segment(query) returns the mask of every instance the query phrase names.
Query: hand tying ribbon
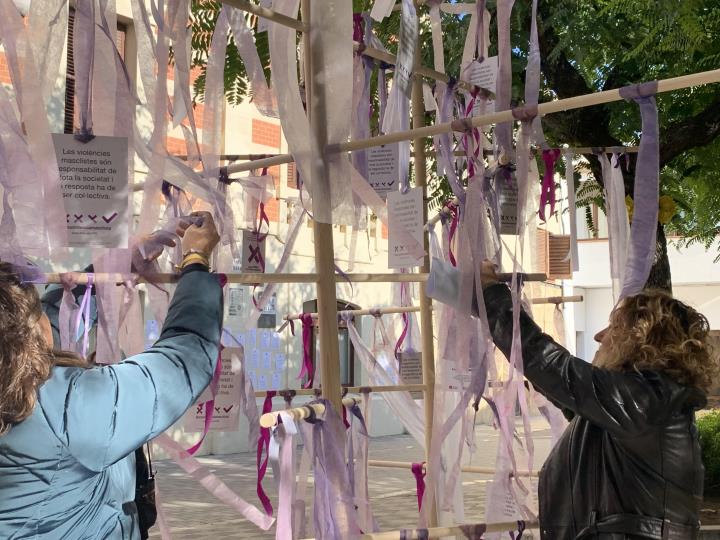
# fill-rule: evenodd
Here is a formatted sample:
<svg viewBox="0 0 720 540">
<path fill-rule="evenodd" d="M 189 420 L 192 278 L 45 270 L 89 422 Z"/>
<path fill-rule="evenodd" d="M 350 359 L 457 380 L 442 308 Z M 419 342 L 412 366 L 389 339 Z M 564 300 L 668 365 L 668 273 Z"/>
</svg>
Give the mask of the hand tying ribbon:
<svg viewBox="0 0 720 540">
<path fill-rule="evenodd" d="M 420 463 L 412 463 L 411 470 L 415 478 L 416 482 L 417 497 L 418 505 L 418 509 L 421 510 L 422 506 L 422 501 L 424 496 L 425 488 L 425 478 L 426 474 L 425 467 L 425 462 Z"/>
<path fill-rule="evenodd" d="M 271 435 L 269 428 L 261 428 L 260 435 L 257 447 L 257 482 L 256 491 L 266 513 L 269 517 L 273 515 L 273 508 L 269 498 L 263 488 L 262 483 L 267 470 L 269 459 L 269 451 Z M 272 412 L 272 400 L 277 392 L 272 390 L 267 392 L 262 409 L 262 414 Z M 263 461 L 263 453 L 265 453 L 265 457 Z"/>
<path fill-rule="evenodd" d="M 550 215 L 554 214 L 556 201 L 554 174 L 555 174 L 555 165 L 561 154 L 560 149 L 542 150 L 542 156 L 545 166 L 545 170 L 541 186 L 540 205 L 538 214 L 541 221 L 545 223 L 546 219 L 545 209 L 547 205 L 550 205 Z"/>
</svg>

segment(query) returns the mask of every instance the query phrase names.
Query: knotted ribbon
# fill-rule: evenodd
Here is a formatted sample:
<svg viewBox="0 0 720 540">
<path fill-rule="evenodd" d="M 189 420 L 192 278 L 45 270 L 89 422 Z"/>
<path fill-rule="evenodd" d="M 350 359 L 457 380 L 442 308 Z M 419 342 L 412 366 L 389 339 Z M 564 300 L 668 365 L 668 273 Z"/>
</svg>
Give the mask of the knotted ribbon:
<svg viewBox="0 0 720 540">
<path fill-rule="evenodd" d="M 635 203 L 625 278 L 620 296 L 621 299 L 639 293 L 644 288 L 650 273 L 656 249 L 656 237 L 658 224 L 659 192 L 659 135 L 657 106 L 655 96 L 657 89 L 657 81 L 620 88 L 620 96 L 627 100 L 632 99 L 639 105 L 642 123 L 642 133 L 636 165 L 634 185 L 634 198 Z"/>
<path fill-rule="evenodd" d="M 256 492 L 267 515 L 272 517 L 273 513 L 273 508 L 269 498 L 265 492 L 262 483 L 266 473 L 269 461 L 269 452 L 271 435 L 270 429 L 262 427 L 260 431 L 260 435 L 258 440 L 256 460 L 257 466 L 257 477 Z M 266 394 L 262 409 L 262 414 L 272 412 L 272 398 L 276 395 L 276 391 L 270 389 Z M 263 461 L 263 453 L 266 454 Z"/>
<path fill-rule="evenodd" d="M 303 313 L 299 315 L 302 325 L 303 357 L 303 361 L 298 378 L 300 381 L 304 376 L 308 379 L 302 388 L 312 388 L 314 381 L 314 365 L 312 357 L 313 325 L 313 318 L 311 314 L 307 313 Z M 293 325 L 291 325 L 291 330 L 294 333 Z"/>
<path fill-rule="evenodd" d="M 425 478 L 426 474 L 425 469 L 425 461 L 420 463 L 412 463 L 411 468 L 412 474 L 414 475 L 416 482 L 416 489 L 418 505 L 418 509 L 421 510 L 422 506 L 422 501 L 424 496 L 425 490 Z"/>
<path fill-rule="evenodd" d="M 556 201 L 554 174 L 555 172 L 555 165 L 560 156 L 560 149 L 547 149 L 542 151 L 542 156 L 545 166 L 544 174 L 541 185 L 540 204 L 538 215 L 542 222 L 546 222 L 546 217 L 545 210 L 547 205 L 550 205 L 550 215 L 554 214 Z"/>
<path fill-rule="evenodd" d="M 87 274 L 88 281 L 85 292 L 82 299 L 78 310 L 74 328 L 75 328 L 75 341 L 79 340 L 80 325 L 83 324 L 83 336 L 81 354 L 83 358 L 87 358 L 89 346 L 89 333 L 92 325 L 91 310 L 91 300 L 94 277 L 94 274 Z"/>
</svg>

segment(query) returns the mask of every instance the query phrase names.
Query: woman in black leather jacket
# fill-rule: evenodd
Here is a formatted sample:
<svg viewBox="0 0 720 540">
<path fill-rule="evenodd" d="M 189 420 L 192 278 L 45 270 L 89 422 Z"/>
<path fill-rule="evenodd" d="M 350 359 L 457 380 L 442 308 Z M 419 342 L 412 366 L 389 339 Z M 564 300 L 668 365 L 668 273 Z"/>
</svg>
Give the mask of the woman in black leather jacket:
<svg viewBox="0 0 720 540">
<path fill-rule="evenodd" d="M 595 337 L 602 344 L 592 364 L 574 357 L 545 333 L 523 312 L 520 319 L 524 373 L 533 385 L 573 419 L 540 471 L 539 493 L 541 538 L 545 540 L 575 540 L 595 538 L 606 540 L 648 539 L 663 540 L 697 539 L 704 473 L 693 413 L 705 405 L 705 395 L 718 369 L 708 342 L 709 324 L 703 315 L 661 291 L 647 291 L 622 300 L 611 314 L 609 327 Z M 483 294 L 491 333 L 498 348 L 509 358 L 512 339 L 512 299 L 508 286 L 497 283 L 494 266 L 487 261 L 483 266 Z"/>
</svg>

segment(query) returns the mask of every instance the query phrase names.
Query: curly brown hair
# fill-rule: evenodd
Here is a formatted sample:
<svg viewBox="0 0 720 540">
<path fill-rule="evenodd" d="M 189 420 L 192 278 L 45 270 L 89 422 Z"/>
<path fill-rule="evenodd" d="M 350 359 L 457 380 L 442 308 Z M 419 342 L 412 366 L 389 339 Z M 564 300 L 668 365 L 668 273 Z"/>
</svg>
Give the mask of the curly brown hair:
<svg viewBox="0 0 720 540">
<path fill-rule="evenodd" d="M 86 366 L 85 362 L 80 358 L 72 354 L 53 350 L 46 342 L 38 322 L 43 313 L 38 292 L 33 284 L 24 282 L 12 264 L 0 262 L 0 435 L 5 434 L 14 425 L 28 417 L 34 409 L 37 399 L 37 390 L 49 377 L 53 365 Z"/>
<path fill-rule="evenodd" d="M 681 385 L 695 387 L 706 392 L 713 386 L 719 370 L 718 360 L 710 344 L 709 335 L 709 323 L 705 316 L 661 290 L 646 290 L 639 294 L 623 299 L 611 314 L 607 335 L 603 342 L 603 351 L 598 366 L 608 369 L 625 371 L 632 370 L 649 370 L 660 371 Z"/>
</svg>

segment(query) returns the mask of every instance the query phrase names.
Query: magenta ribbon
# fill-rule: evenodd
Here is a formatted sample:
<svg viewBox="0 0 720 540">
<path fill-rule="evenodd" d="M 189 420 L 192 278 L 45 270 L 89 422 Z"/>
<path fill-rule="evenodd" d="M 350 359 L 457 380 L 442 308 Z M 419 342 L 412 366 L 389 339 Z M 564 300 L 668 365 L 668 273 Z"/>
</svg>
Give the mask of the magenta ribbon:
<svg viewBox="0 0 720 540">
<path fill-rule="evenodd" d="M 303 313 L 299 316 L 302 323 L 303 355 L 303 362 L 298 379 L 301 379 L 307 375 L 308 380 L 303 387 L 306 388 L 312 388 L 314 381 L 314 367 L 312 359 L 312 345 L 313 323 L 312 315 L 308 313 Z M 292 325 L 290 329 L 294 332 L 294 328 Z"/>
<path fill-rule="evenodd" d="M 222 363 L 221 356 L 223 347 L 221 345 L 218 352 L 218 356 L 216 365 L 210 385 L 212 398 L 204 403 L 205 409 L 203 431 L 199 440 L 191 447 L 187 449 L 187 453 L 192 456 L 199 450 L 210 429 L 210 428 L 214 414 L 215 396 L 217 395 L 217 391 L 222 370 Z"/>
<path fill-rule="evenodd" d="M 257 448 L 257 482 L 256 491 L 266 513 L 269 517 L 273 515 L 273 508 L 269 498 L 263 488 L 262 483 L 267 470 L 269 459 L 269 448 L 271 436 L 269 428 L 261 428 Z M 262 414 L 272 412 L 272 400 L 277 391 L 271 390 L 267 392 L 262 409 Z M 263 451 L 265 456 L 263 461 Z"/>
<path fill-rule="evenodd" d="M 426 474 L 424 466 L 425 462 L 420 463 L 412 463 L 411 468 L 412 474 L 414 475 L 416 482 L 417 497 L 418 505 L 418 509 L 421 510 L 423 497 L 425 492 L 425 478 Z"/>
<path fill-rule="evenodd" d="M 538 214 L 541 221 L 545 223 L 546 219 L 545 209 L 547 205 L 550 205 L 550 215 L 554 214 L 556 201 L 554 176 L 556 163 L 559 158 L 561 153 L 559 149 L 542 150 L 542 156 L 545 166 L 544 174 L 541 186 L 540 205 Z"/>
<path fill-rule="evenodd" d="M 457 267 L 457 262 L 452 249 L 452 241 L 457 230 L 459 222 L 459 207 L 452 202 L 453 201 L 449 201 L 444 204 L 451 211 L 452 219 L 450 224 L 448 242 L 448 254 L 450 263 L 455 267 Z"/>
<path fill-rule="evenodd" d="M 82 355 L 85 359 L 88 353 L 89 343 L 89 332 L 92 324 L 91 317 L 91 299 L 93 283 L 93 274 L 88 274 L 88 279 L 86 289 L 81 302 L 78 312 L 75 325 L 75 336 L 76 342 L 79 338 L 79 333 L 80 325 L 84 320 L 83 329 Z"/>
</svg>

